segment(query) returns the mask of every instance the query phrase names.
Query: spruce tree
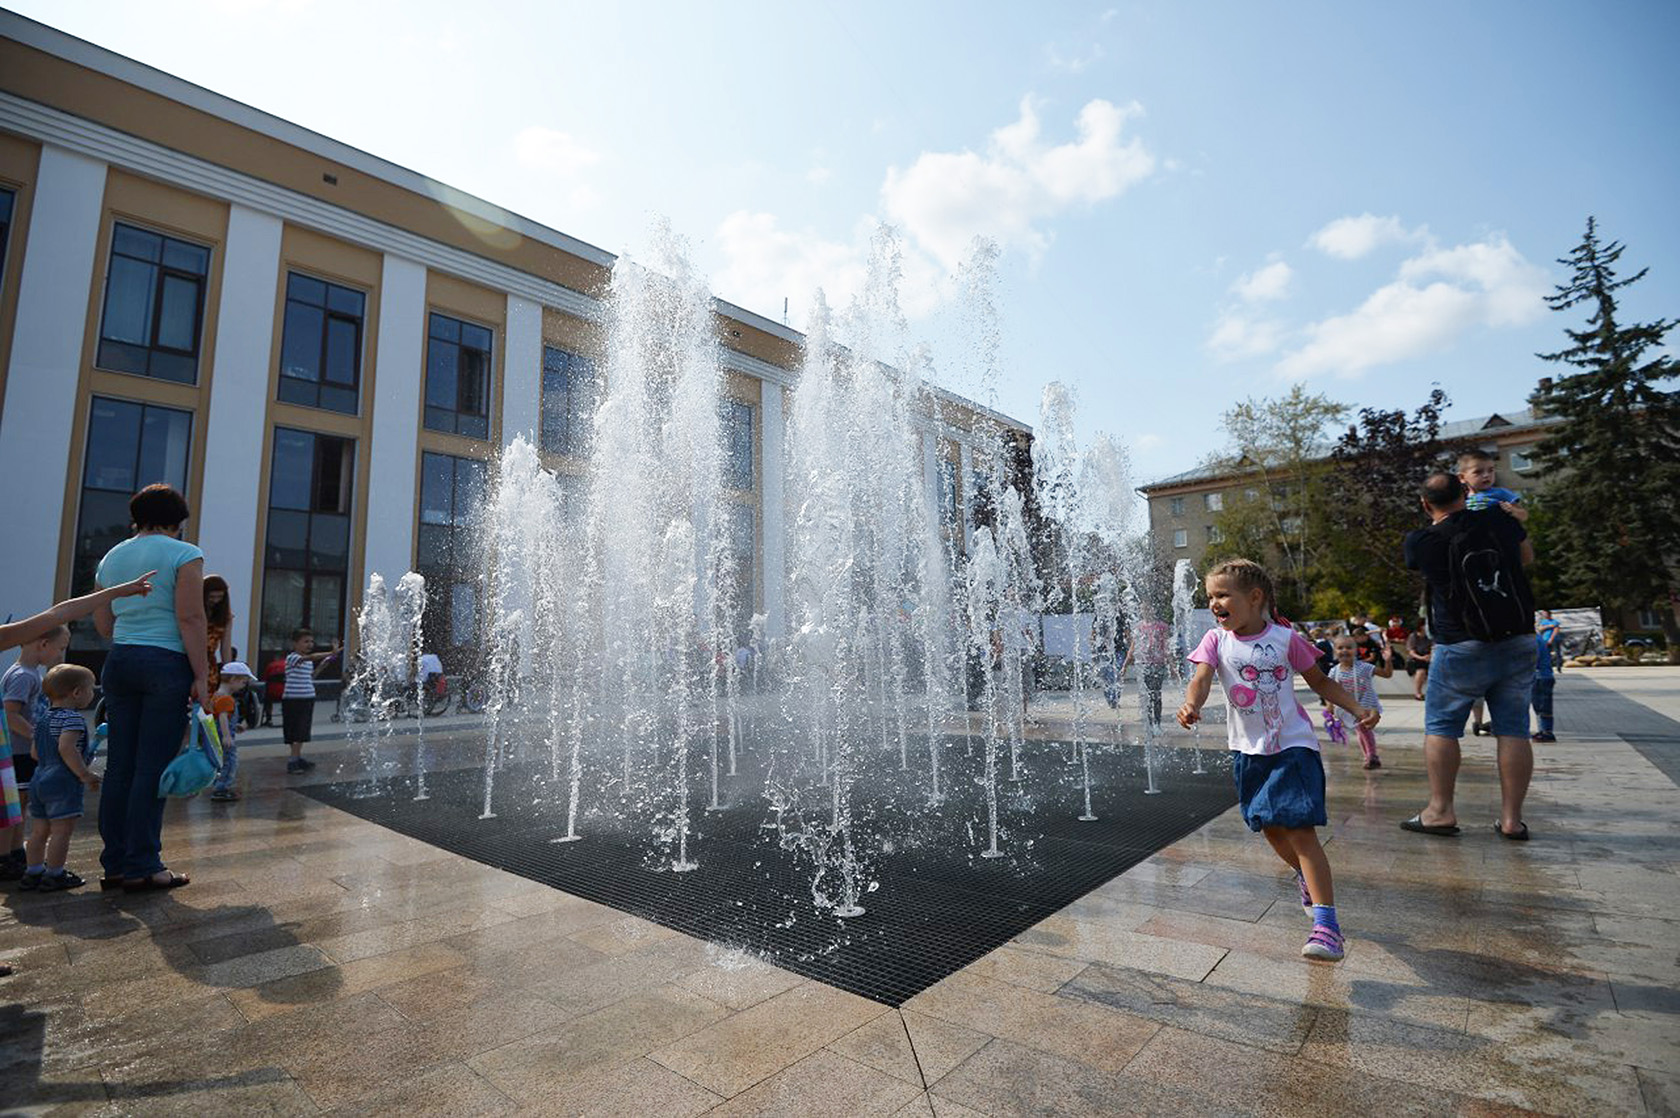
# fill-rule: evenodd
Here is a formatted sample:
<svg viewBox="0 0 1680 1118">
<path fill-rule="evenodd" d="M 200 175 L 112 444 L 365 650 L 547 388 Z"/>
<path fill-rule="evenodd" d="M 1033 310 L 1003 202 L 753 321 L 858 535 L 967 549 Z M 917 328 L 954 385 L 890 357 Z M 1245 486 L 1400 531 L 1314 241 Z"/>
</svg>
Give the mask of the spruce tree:
<svg viewBox="0 0 1680 1118">
<path fill-rule="evenodd" d="M 1542 359 L 1571 366 L 1575 371 L 1539 384 L 1534 403 L 1562 421 L 1537 448 L 1537 461 L 1546 472 L 1562 472 L 1545 496 L 1549 532 L 1541 543 L 1559 587 L 1573 598 L 1596 603 L 1611 611 L 1654 608 L 1661 618 L 1672 658 L 1680 648 L 1680 627 L 1675 616 L 1675 591 L 1680 584 L 1680 396 L 1666 386 L 1680 371 L 1662 347 L 1677 319 L 1625 324 L 1618 319 L 1618 293 L 1646 276 L 1646 269 L 1620 280 L 1615 270 L 1625 246 L 1600 242 L 1594 218 L 1588 218 L 1584 239 L 1561 262 L 1573 273 L 1546 301 L 1554 311 L 1567 312 L 1582 306 L 1590 313 L 1583 329 L 1565 329 L 1571 344 L 1555 353 L 1538 354 Z"/>
</svg>

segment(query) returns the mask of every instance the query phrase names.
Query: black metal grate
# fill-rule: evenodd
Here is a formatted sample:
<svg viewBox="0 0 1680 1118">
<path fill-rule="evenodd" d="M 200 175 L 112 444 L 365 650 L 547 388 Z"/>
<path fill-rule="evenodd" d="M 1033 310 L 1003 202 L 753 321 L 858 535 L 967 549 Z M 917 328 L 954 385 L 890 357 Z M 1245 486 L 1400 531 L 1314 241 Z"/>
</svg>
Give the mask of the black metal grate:
<svg viewBox="0 0 1680 1118">
<path fill-rule="evenodd" d="M 954 793 L 938 809 L 926 806 L 924 773 L 898 771 L 896 752 L 876 755 L 878 766 L 856 786 L 854 835 L 867 863 L 866 915 L 844 921 L 815 905 L 813 856 L 780 844 L 756 773 L 727 783 L 752 792 L 719 813 L 700 810 L 709 800 L 709 769 L 696 781 L 690 857 L 700 865 L 695 873 L 670 873 L 670 851 L 644 813 L 587 812 L 580 821 L 581 842 L 551 843 L 564 827 L 563 803 L 535 771 L 516 767 L 497 773 L 496 818 L 481 821 L 483 774 L 469 769 L 428 774 L 429 801 L 415 803 L 409 778 L 388 778 L 372 796 L 367 782 L 312 785 L 299 790 L 325 803 L 455 853 L 709 941 L 744 949 L 786 969 L 895 1007 L 1229 808 L 1235 801 L 1227 757 L 1208 751 L 1210 773 L 1192 774 L 1184 753 L 1166 749 L 1159 795 L 1147 795 L 1141 749 L 1101 745 L 1091 751 L 1096 822 L 1081 822 L 1080 770 L 1065 743 L 1029 742 L 1024 781 L 999 783 L 1001 859 L 978 858 L 987 845 L 982 750 L 957 739 L 943 745 L 944 787 Z M 827 805 L 820 789 L 812 804 Z"/>
</svg>

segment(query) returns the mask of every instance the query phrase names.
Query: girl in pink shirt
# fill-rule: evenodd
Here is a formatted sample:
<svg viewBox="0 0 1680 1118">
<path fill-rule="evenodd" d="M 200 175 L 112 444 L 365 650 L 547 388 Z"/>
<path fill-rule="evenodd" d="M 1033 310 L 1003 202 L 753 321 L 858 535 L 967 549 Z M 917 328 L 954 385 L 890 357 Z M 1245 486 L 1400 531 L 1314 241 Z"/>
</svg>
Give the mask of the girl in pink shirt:
<svg viewBox="0 0 1680 1118">
<path fill-rule="evenodd" d="M 1178 720 L 1186 729 L 1198 722 L 1217 674 L 1229 705 L 1228 736 L 1242 817 L 1252 830 L 1263 834 L 1279 856 L 1295 871 L 1303 906 L 1313 917 L 1313 929 L 1301 953 L 1307 958 L 1336 962 L 1344 956 L 1344 943 L 1335 912 L 1330 866 L 1314 827 L 1327 824 L 1323 771 L 1314 725 L 1305 708 L 1294 697 L 1293 678 L 1298 673 L 1320 698 L 1347 711 L 1362 730 L 1374 726 L 1381 714 L 1363 707 L 1341 686 L 1327 678 L 1317 665 L 1318 651 L 1276 614 L 1273 582 L 1263 567 L 1251 560 L 1233 559 L 1215 566 L 1205 578 L 1209 607 L 1217 623 L 1189 658 L 1195 667 Z"/>
</svg>

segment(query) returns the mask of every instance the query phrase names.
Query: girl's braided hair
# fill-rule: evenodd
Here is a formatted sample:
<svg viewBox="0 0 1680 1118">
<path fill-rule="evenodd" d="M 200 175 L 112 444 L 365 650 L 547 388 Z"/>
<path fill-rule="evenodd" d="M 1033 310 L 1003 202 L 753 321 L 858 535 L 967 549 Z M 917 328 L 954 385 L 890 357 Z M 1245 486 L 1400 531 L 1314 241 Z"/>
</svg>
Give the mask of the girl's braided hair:
<svg viewBox="0 0 1680 1118">
<path fill-rule="evenodd" d="M 1274 582 L 1270 574 L 1261 564 L 1247 558 L 1234 558 L 1220 562 L 1207 572 L 1207 577 L 1223 577 L 1231 580 L 1239 591 L 1245 592 L 1257 588 L 1262 591 L 1265 613 L 1277 623 L 1286 625 L 1291 624 L 1277 610 Z"/>
</svg>

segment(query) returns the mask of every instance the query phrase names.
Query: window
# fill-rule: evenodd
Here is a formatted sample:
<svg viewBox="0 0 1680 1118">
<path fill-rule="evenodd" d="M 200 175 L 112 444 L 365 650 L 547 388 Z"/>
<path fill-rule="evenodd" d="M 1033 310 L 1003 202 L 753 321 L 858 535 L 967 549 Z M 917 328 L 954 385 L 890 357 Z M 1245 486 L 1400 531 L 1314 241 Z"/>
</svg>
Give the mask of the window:
<svg viewBox="0 0 1680 1118">
<path fill-rule="evenodd" d="M 1188 545 L 1188 534 L 1186 529 L 1180 528 L 1173 531 L 1173 546 L 1176 548 L 1186 548 Z"/>
<path fill-rule="evenodd" d="M 278 394 L 280 400 L 354 415 L 357 411 L 364 319 L 365 296 L 362 292 L 297 273 L 288 274 Z"/>
<path fill-rule="evenodd" d="M 96 364 L 102 368 L 188 384 L 196 383 L 206 281 L 210 249 L 120 223 L 114 225 Z"/>
<path fill-rule="evenodd" d="M 1169 499 L 1169 507 L 1171 515 L 1175 517 L 1184 516 L 1186 502 L 1184 497 L 1174 497 Z"/>
<path fill-rule="evenodd" d="M 1512 471 L 1521 474 L 1530 473 L 1534 468 L 1534 462 L 1529 455 L 1512 450 L 1509 457 L 1509 463 Z"/>
<path fill-rule="evenodd" d="M 1257 490 L 1252 488 L 1246 488 L 1244 491 L 1244 497 L 1245 501 L 1250 502 L 1257 500 L 1259 495 Z"/>
<path fill-rule="evenodd" d="M 489 416 L 492 334 L 487 328 L 433 312 L 429 317 L 424 428 L 482 439 L 489 438 Z"/>
<path fill-rule="evenodd" d="M 1302 529 L 1302 519 L 1297 516 L 1287 516 L 1280 519 L 1280 526 L 1283 533 L 1289 536 L 1298 536 Z"/>
<path fill-rule="evenodd" d="M 1217 525 L 1210 525 L 1206 526 L 1206 536 L 1208 544 L 1217 544 L 1223 540 L 1223 535 Z"/>
<path fill-rule="evenodd" d="M 727 502 L 723 510 L 728 518 L 728 540 L 720 577 L 723 607 L 727 610 L 727 622 L 731 638 L 743 645 L 748 641 L 749 624 L 755 605 L 756 537 L 756 510 L 750 505 Z"/>
<path fill-rule="evenodd" d="M 754 485 L 753 422 L 753 405 L 732 399 L 724 399 L 720 405 L 720 415 L 724 444 L 724 467 L 723 482 L 726 487 L 741 491 L 750 491 Z"/>
<path fill-rule="evenodd" d="M 957 466 L 949 458 L 941 457 L 938 462 L 937 479 L 938 491 L 937 496 L 940 526 L 947 529 L 955 527 L 959 520 L 959 506 L 957 480 Z"/>
<path fill-rule="evenodd" d="M 128 503 L 135 492 L 146 485 L 161 481 L 185 492 L 193 415 L 185 411 L 96 396 L 91 402 L 72 564 L 71 594 L 78 596 L 93 591 L 96 569 L 105 553 L 132 533 Z M 80 622 L 73 628 L 75 648 L 102 647 L 89 622 Z"/>
<path fill-rule="evenodd" d="M 15 191 L 0 187 L 0 279 L 3 279 L 9 241 L 9 232 L 12 221 L 15 199 Z"/>
<path fill-rule="evenodd" d="M 1641 629 L 1650 630 L 1658 630 L 1662 628 L 1662 621 L 1656 609 L 1647 607 L 1638 610 L 1638 624 Z"/>
<path fill-rule="evenodd" d="M 588 454 L 596 401 L 596 381 L 593 362 L 589 358 L 553 347 L 543 346 L 539 449 L 545 452 L 581 457 Z"/>
<path fill-rule="evenodd" d="M 481 507 L 487 492 L 487 464 L 479 460 L 428 452 L 423 454 L 416 569 L 426 578 L 432 599 L 440 608 L 427 610 L 424 636 L 428 647 L 438 650 L 452 671 L 463 662 L 462 650 L 476 644 L 478 636 L 478 557 L 471 525 L 474 511 Z"/>
<path fill-rule="evenodd" d="M 1219 511 L 1223 509 L 1223 494 L 1219 492 L 1213 492 L 1203 494 L 1204 508 L 1208 511 Z"/>
<path fill-rule="evenodd" d="M 264 660 L 289 650 L 292 629 L 309 626 L 321 647 L 344 636 L 344 611 L 349 562 L 355 443 L 351 440 L 276 426 L 272 451 L 259 646 Z"/>
</svg>

